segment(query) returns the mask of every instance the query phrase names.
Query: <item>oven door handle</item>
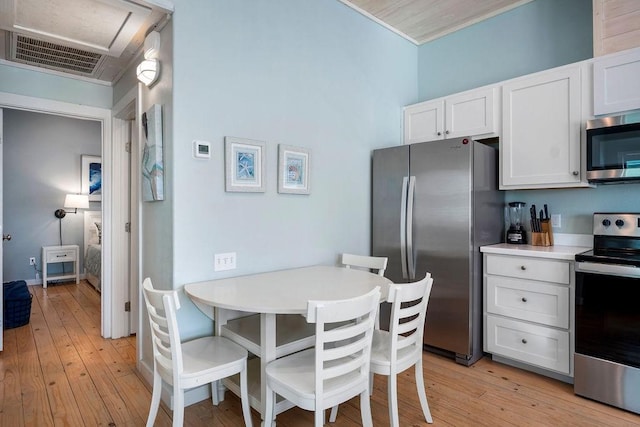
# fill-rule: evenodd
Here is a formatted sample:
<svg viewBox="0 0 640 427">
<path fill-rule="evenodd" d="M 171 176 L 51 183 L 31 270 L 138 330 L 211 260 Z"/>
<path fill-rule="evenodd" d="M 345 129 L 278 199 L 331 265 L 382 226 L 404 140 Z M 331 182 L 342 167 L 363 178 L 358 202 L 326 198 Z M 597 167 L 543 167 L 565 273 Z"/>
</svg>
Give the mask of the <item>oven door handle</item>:
<svg viewBox="0 0 640 427">
<path fill-rule="evenodd" d="M 621 276 L 636 278 L 640 278 L 640 268 L 632 266 L 627 266 L 612 264 L 604 264 L 584 262 L 577 262 L 575 271 L 577 272 L 597 274 Z"/>
</svg>

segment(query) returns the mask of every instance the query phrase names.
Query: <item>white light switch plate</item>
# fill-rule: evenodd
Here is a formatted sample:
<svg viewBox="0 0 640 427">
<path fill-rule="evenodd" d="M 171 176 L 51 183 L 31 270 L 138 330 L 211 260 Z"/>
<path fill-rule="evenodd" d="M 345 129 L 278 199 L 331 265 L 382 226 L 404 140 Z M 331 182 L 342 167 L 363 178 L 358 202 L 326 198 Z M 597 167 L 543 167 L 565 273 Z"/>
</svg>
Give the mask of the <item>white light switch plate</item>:
<svg viewBox="0 0 640 427">
<path fill-rule="evenodd" d="M 551 217 L 551 222 L 552 228 L 560 228 L 561 226 L 561 215 L 559 214 L 552 214 Z"/>
<path fill-rule="evenodd" d="M 214 271 L 218 271 L 231 270 L 236 268 L 236 252 L 227 253 L 215 254 L 214 259 Z"/>
</svg>

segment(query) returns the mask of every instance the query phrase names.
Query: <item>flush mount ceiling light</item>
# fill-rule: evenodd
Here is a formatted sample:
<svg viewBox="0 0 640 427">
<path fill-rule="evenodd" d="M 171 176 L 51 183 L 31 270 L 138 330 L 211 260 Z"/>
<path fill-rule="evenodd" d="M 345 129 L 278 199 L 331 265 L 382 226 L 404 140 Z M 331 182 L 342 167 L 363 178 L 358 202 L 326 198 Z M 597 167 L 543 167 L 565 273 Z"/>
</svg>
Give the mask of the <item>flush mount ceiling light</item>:
<svg viewBox="0 0 640 427">
<path fill-rule="evenodd" d="M 154 30 L 146 36 L 144 43 L 144 60 L 140 63 L 136 69 L 136 73 L 138 80 L 147 86 L 151 86 L 158 78 L 160 71 L 160 62 L 156 59 L 160 50 L 160 34 Z"/>
</svg>

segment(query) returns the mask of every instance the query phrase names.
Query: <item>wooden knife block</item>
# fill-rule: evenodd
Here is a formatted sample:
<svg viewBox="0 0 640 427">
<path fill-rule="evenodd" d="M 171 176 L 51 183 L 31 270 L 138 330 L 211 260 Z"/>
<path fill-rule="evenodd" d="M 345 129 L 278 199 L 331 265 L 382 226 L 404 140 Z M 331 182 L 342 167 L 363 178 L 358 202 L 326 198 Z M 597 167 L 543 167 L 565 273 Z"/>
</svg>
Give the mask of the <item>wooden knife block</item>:
<svg viewBox="0 0 640 427">
<path fill-rule="evenodd" d="M 531 244 L 535 246 L 553 246 L 553 235 L 550 220 L 541 220 L 541 226 L 542 232 L 531 232 Z"/>
</svg>

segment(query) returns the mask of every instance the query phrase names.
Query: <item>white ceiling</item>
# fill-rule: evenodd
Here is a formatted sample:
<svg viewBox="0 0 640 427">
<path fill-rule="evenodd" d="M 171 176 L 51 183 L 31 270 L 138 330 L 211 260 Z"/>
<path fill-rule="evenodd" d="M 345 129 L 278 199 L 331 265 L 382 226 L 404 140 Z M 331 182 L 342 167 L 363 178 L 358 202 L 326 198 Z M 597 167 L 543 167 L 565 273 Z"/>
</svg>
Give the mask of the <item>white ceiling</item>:
<svg viewBox="0 0 640 427">
<path fill-rule="evenodd" d="M 340 0 L 340 1 L 388 27 L 415 43 L 420 44 L 427 42 L 527 3 L 533 0 Z"/>
<path fill-rule="evenodd" d="M 114 83 L 138 56 L 146 34 L 159 27 L 163 26 L 173 9 L 172 0 L 0 0 L 0 58 Z M 417 44 L 421 44 L 521 5 L 533 0 L 338 0 Z"/>
</svg>

